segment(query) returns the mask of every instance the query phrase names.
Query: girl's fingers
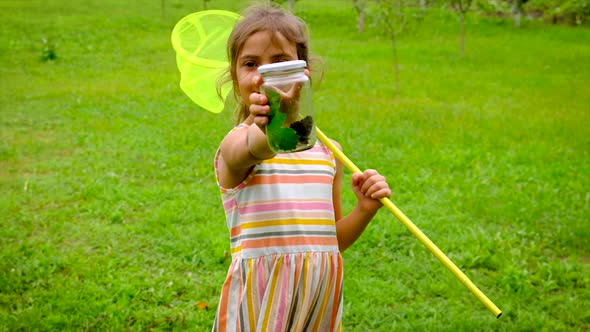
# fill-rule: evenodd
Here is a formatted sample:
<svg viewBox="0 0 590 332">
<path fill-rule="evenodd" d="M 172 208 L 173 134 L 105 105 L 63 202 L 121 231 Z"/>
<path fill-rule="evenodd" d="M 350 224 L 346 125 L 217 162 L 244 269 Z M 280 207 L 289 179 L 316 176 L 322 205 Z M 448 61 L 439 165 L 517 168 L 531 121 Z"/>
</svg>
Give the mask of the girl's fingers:
<svg viewBox="0 0 590 332">
<path fill-rule="evenodd" d="M 360 188 L 361 184 L 362 186 L 362 181 L 364 181 L 364 177 L 363 174 L 359 173 L 353 173 L 352 176 L 352 185 Z"/>
<path fill-rule="evenodd" d="M 352 180 L 354 185 L 358 187 L 363 195 L 376 199 L 384 197 L 390 197 L 391 191 L 385 177 L 379 174 L 377 171 L 369 169 L 362 173 L 353 174 Z"/>
<path fill-rule="evenodd" d="M 291 86 L 290 90 L 286 92 L 282 92 L 281 95 L 283 100 L 290 101 L 292 102 L 298 100 L 300 96 L 303 85 L 303 83 L 301 82 L 297 82 Z"/>
<path fill-rule="evenodd" d="M 385 183 L 385 177 L 381 175 L 374 170 L 366 170 L 363 174 L 363 175 L 365 179 L 362 186 L 361 191 L 366 192 L 373 186 L 381 182 Z"/>
<path fill-rule="evenodd" d="M 256 93 L 258 92 L 254 92 L 250 94 L 249 99 L 251 105 L 265 105 L 268 103 L 268 99 L 264 94 Z"/>
<path fill-rule="evenodd" d="M 271 108 L 267 105 L 256 105 L 252 104 L 249 109 L 250 113 L 253 117 L 254 121 L 257 125 L 262 127 L 268 123 L 268 114 Z"/>
<path fill-rule="evenodd" d="M 258 88 L 263 84 L 263 80 L 261 76 L 260 75 L 256 75 L 252 77 L 252 84 L 257 88 Z"/>
<path fill-rule="evenodd" d="M 270 108 L 267 104 L 269 99 L 265 95 L 255 92 L 250 94 L 249 99 L 250 103 L 249 110 L 251 114 L 255 117 L 262 115 L 265 117 L 270 110 Z"/>
<path fill-rule="evenodd" d="M 391 196 L 391 192 L 389 188 L 388 187 L 380 188 L 372 187 L 367 191 L 366 196 L 370 197 L 374 199 L 378 199 Z"/>
<path fill-rule="evenodd" d="M 260 116 L 267 116 L 270 110 L 270 107 L 267 105 L 261 105 L 251 104 L 249 108 L 250 114 L 255 117 Z"/>
</svg>

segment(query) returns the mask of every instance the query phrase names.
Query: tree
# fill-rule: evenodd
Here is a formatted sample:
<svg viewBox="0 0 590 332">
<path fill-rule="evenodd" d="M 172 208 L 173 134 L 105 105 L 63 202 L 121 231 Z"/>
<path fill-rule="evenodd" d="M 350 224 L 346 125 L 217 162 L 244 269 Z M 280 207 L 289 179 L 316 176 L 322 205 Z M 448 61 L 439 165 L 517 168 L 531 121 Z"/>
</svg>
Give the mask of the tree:
<svg viewBox="0 0 590 332">
<path fill-rule="evenodd" d="M 516 27 L 520 27 L 521 23 L 522 12 L 523 5 L 529 0 L 512 0 L 512 11 L 514 19 L 514 23 Z"/>
<path fill-rule="evenodd" d="M 427 4 L 427 0 L 419 0 L 419 3 L 421 11 L 422 16 L 424 16 L 426 14 Z"/>
<path fill-rule="evenodd" d="M 450 0 L 451 6 L 459 13 L 460 25 L 460 39 L 459 43 L 460 53 L 460 57 L 464 57 L 465 35 L 465 17 L 470 8 L 473 1 L 471 0 Z"/>
<path fill-rule="evenodd" d="M 376 15 L 376 19 L 378 23 L 382 28 L 385 35 L 390 39 L 393 52 L 394 75 L 395 85 L 395 91 L 399 92 L 400 87 L 399 70 L 399 64 L 397 50 L 397 37 L 403 30 L 407 22 L 407 17 L 405 9 L 406 5 L 404 0 L 374 0 L 378 5 L 379 10 Z"/>
<path fill-rule="evenodd" d="M 357 14 L 357 29 L 360 34 L 364 33 L 365 21 L 366 11 L 366 7 L 368 0 L 353 0 L 353 2 L 354 8 Z"/>
</svg>

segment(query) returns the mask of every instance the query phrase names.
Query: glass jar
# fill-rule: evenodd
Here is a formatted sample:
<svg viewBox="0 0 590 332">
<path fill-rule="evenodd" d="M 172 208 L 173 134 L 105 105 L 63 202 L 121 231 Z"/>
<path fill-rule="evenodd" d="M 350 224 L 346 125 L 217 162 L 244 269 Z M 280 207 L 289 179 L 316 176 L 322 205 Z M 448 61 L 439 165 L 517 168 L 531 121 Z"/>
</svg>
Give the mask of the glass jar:
<svg viewBox="0 0 590 332">
<path fill-rule="evenodd" d="M 266 127 L 266 134 L 269 146 L 276 153 L 286 153 L 300 151 L 313 147 L 316 141 L 315 127 L 313 118 L 312 95 L 310 81 L 308 77 L 304 72 L 307 65 L 306 61 L 300 60 L 294 60 L 259 66 L 258 70 L 264 81 L 260 91 L 267 96 L 270 108 L 269 121 Z"/>
</svg>

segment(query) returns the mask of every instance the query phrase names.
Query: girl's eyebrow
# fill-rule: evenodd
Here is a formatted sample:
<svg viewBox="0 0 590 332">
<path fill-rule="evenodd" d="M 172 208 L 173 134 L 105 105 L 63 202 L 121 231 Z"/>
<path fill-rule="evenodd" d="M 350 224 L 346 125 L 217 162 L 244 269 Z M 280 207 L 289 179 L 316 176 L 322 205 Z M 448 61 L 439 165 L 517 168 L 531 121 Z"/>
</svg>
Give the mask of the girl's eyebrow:
<svg viewBox="0 0 590 332">
<path fill-rule="evenodd" d="M 255 60 L 259 59 L 259 56 L 251 55 L 244 55 L 240 57 L 239 56 L 239 60 L 243 61 L 246 60 Z"/>
<path fill-rule="evenodd" d="M 271 62 L 276 62 L 277 60 L 286 59 L 290 59 L 293 57 L 292 56 L 286 53 L 276 53 L 278 54 L 274 54 L 269 58 L 273 61 Z M 240 61 L 251 60 L 259 60 L 262 56 L 252 55 L 247 54 L 240 57 L 239 58 Z"/>
<path fill-rule="evenodd" d="M 271 55 L 271 59 L 273 60 L 273 62 L 277 60 L 286 59 L 290 59 L 292 56 L 286 53 L 278 53 L 280 54 L 276 54 L 272 56 Z"/>
</svg>

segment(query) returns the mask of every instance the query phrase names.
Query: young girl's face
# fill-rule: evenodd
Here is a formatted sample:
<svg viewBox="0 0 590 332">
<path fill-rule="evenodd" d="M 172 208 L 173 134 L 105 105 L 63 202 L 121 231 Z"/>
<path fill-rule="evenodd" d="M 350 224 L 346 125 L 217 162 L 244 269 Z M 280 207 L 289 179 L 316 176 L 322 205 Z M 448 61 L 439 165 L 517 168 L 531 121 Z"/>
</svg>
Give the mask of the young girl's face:
<svg viewBox="0 0 590 332">
<path fill-rule="evenodd" d="M 273 39 L 270 31 L 259 31 L 250 36 L 246 41 L 238 57 L 236 64 L 236 74 L 238 82 L 240 96 L 243 102 L 247 107 L 251 104 L 249 98 L 250 94 L 254 92 L 259 92 L 258 86 L 255 84 L 254 77 L 259 75 L 257 71 L 258 66 L 284 61 L 296 60 L 298 59 L 296 47 L 295 43 L 288 41 L 280 32 L 275 32 Z"/>
</svg>

